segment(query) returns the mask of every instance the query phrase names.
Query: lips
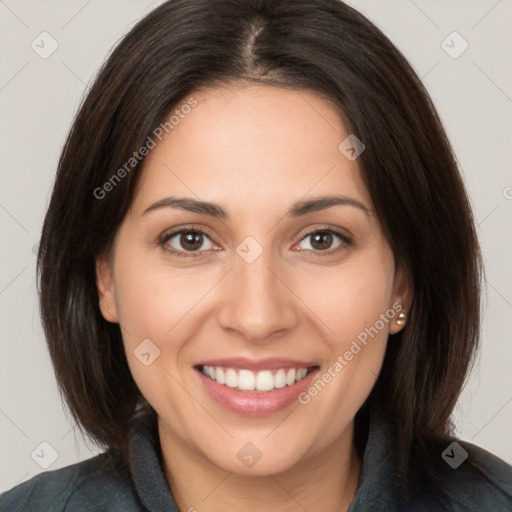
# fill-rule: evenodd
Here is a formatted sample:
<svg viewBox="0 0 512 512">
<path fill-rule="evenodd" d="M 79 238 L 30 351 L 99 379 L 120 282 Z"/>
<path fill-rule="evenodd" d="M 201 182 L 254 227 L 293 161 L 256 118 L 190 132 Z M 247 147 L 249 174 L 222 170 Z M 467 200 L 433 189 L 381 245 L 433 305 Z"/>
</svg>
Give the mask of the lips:
<svg viewBox="0 0 512 512">
<path fill-rule="evenodd" d="M 239 369 L 246 369 L 256 371 L 293 368 L 297 369 L 302 368 L 307 368 L 317 366 L 317 363 L 315 362 L 285 358 L 269 358 L 257 360 L 248 359 L 248 358 L 239 357 L 237 358 L 228 358 L 203 361 L 196 365 L 196 367 L 203 366 L 221 367 Z"/>
<path fill-rule="evenodd" d="M 309 386 L 313 375 L 320 368 L 314 362 L 279 358 L 256 360 L 252 360 L 244 358 L 229 358 L 205 361 L 195 366 L 201 382 L 208 394 L 216 403 L 229 411 L 244 415 L 255 416 L 260 416 L 280 411 L 297 401 L 297 396 Z"/>
</svg>

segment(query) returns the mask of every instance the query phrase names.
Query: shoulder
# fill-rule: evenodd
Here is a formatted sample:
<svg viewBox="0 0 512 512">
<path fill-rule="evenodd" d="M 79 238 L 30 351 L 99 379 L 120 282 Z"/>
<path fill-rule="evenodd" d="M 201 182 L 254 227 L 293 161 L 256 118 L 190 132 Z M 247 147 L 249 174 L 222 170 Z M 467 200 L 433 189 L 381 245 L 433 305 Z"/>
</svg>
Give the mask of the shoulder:
<svg viewBox="0 0 512 512">
<path fill-rule="evenodd" d="M 131 484 L 129 476 L 124 472 L 120 466 L 116 466 L 117 458 L 102 453 L 90 459 L 52 471 L 43 472 L 5 492 L 0 497 L 0 511 L 5 512 L 38 512 L 42 510 L 56 512 L 80 510 L 82 512 L 102 510 L 109 511 L 124 511 L 129 512 L 143 510 L 139 503 Z"/>
<path fill-rule="evenodd" d="M 462 440 L 457 440 L 442 446 L 436 452 L 436 464 L 440 482 L 427 487 L 426 495 L 430 494 L 433 500 L 443 495 L 444 509 L 453 512 L 480 512 L 484 510 L 491 510 L 495 512 L 512 512 L 512 466 L 495 455 L 476 445 Z"/>
<path fill-rule="evenodd" d="M 455 494 L 454 498 L 461 504 L 461 509 L 478 511 L 485 510 L 492 510 L 496 512 L 512 510 L 512 467 L 502 459 L 480 447 L 465 441 L 458 441 L 458 443 L 467 454 L 467 459 L 457 468 L 448 467 L 452 477 L 450 481 Z M 457 449 L 456 445 L 445 454 L 445 458 L 452 455 L 452 450 Z"/>
</svg>

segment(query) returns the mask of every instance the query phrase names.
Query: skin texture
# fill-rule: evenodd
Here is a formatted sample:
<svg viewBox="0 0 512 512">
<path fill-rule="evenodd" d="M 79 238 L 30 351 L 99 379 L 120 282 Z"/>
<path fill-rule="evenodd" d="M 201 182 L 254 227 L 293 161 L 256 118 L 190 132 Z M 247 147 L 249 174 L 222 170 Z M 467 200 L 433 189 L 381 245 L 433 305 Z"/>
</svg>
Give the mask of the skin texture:
<svg viewBox="0 0 512 512">
<path fill-rule="evenodd" d="M 118 231 L 111 252 L 97 258 L 97 282 L 102 313 L 108 321 L 120 323 L 130 370 L 140 390 L 159 415 L 159 431 L 167 478 L 180 510 L 214 511 L 249 510 L 347 511 L 357 489 L 361 463 L 353 446 L 353 418 L 374 386 L 384 357 L 388 334 L 399 331 L 395 315 L 308 405 L 295 402 L 283 411 L 256 418 L 228 412 L 211 399 L 193 366 L 207 359 L 241 356 L 253 359 L 284 357 L 310 361 L 320 366 L 320 375 L 350 348 L 352 341 L 398 301 L 406 313 L 411 300 L 410 287 L 402 272 L 396 269 L 392 254 L 355 161 L 350 161 L 337 147 L 348 135 L 334 104 L 313 92 L 241 84 L 200 90 L 192 94 L 198 103 L 148 155 L 132 206 Z M 336 193 L 358 200 L 368 208 L 370 215 L 352 205 L 340 205 L 295 218 L 285 215 L 294 202 Z M 142 214 L 152 204 L 171 195 L 218 203 L 229 215 L 222 220 L 168 206 Z M 190 256 L 178 234 L 163 246 L 157 243 L 163 236 L 181 227 L 201 229 L 208 235 L 198 242 L 200 256 Z M 246 263 L 235 250 L 248 235 L 254 238 L 264 251 L 253 263 Z M 133 353 L 143 339 L 149 339 L 160 349 L 160 356 L 147 367 Z M 335 235 L 324 250 L 309 235 L 327 227 L 338 229 L 353 241 L 349 246 Z M 263 455 L 253 467 L 246 467 L 236 455 L 250 441 Z M 186 257 L 176 257 L 165 249 L 180 250 Z M 339 249 L 331 255 L 322 254 L 331 249 Z"/>
</svg>

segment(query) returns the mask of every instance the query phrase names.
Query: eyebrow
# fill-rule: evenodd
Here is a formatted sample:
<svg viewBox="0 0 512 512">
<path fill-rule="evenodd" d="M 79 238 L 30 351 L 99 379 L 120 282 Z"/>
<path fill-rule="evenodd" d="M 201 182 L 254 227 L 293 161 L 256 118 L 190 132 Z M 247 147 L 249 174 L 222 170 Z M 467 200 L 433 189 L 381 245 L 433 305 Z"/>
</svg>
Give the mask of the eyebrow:
<svg viewBox="0 0 512 512">
<path fill-rule="evenodd" d="M 341 195 L 330 195 L 308 200 L 302 200 L 295 202 L 284 216 L 295 218 L 299 217 L 335 206 L 343 205 L 358 208 L 368 216 L 372 215 L 371 210 L 361 202 L 353 198 Z M 178 208 L 195 213 L 221 219 L 225 219 L 229 217 L 226 211 L 219 205 L 211 202 L 199 201 L 192 198 L 182 197 L 168 197 L 159 200 L 146 208 L 142 214 L 145 215 L 155 210 L 163 208 Z"/>
</svg>

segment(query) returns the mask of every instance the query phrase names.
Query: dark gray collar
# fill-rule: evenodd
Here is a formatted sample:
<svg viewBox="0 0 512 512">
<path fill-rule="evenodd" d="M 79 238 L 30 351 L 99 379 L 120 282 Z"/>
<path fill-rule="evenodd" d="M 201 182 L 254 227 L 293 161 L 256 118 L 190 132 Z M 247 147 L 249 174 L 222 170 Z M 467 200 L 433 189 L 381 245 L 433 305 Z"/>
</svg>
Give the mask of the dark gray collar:
<svg viewBox="0 0 512 512">
<path fill-rule="evenodd" d="M 395 462 L 397 446 L 393 442 L 392 432 L 389 425 L 379 416 L 374 413 L 370 412 L 369 430 L 368 437 L 363 457 L 363 465 L 358 489 L 349 511 L 353 512 L 367 510 L 375 510 L 380 512 L 399 509 L 398 500 L 399 494 L 398 483 L 395 473 Z"/>
<path fill-rule="evenodd" d="M 179 512 L 170 491 L 165 475 L 160 453 L 160 446 L 155 417 L 147 413 L 136 413 L 130 440 L 129 452 L 130 462 L 130 469 L 140 502 L 151 512 Z"/>
</svg>

